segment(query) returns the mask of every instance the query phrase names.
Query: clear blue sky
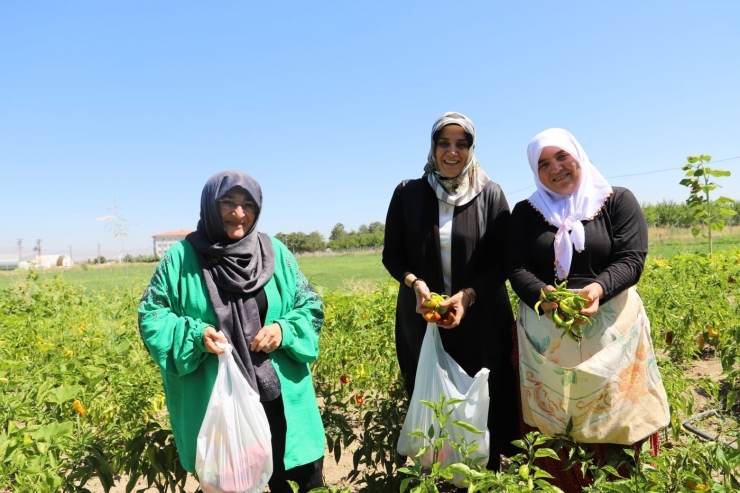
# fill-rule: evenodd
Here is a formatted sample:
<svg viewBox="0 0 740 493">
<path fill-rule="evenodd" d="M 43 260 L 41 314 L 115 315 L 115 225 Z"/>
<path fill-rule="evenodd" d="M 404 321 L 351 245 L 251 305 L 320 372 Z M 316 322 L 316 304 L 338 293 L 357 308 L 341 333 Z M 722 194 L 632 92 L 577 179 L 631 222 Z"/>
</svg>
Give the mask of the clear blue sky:
<svg viewBox="0 0 740 493">
<path fill-rule="evenodd" d="M 348 229 L 384 219 L 392 190 L 402 179 L 420 177 L 428 150 L 430 126 L 443 111 L 462 111 L 475 122 L 478 134 L 477 155 L 484 169 L 504 189 L 511 206 L 533 192 L 533 178 L 526 159 L 526 145 L 534 134 L 553 125 L 570 129 L 611 184 L 630 188 L 642 203 L 686 199 L 680 168 L 689 154 L 711 154 L 716 160 L 740 157 L 740 3 L 736 1 L 588 1 L 374 2 L 16 1 L 0 1 L 0 255 L 16 254 L 16 238 L 23 238 L 26 253 L 39 238 L 45 253 L 67 253 L 70 244 L 76 259 L 94 257 L 99 243 L 104 256 L 115 256 L 121 242 L 102 228 L 113 197 L 131 226 L 123 247 L 134 254 L 151 252 L 151 234 L 197 226 L 201 188 L 211 174 L 226 169 L 242 169 L 261 182 L 265 198 L 259 229 L 268 233 L 317 230 L 326 236 L 338 221 Z M 734 173 L 722 181 L 724 194 L 740 200 L 740 158 L 715 164 Z"/>
</svg>

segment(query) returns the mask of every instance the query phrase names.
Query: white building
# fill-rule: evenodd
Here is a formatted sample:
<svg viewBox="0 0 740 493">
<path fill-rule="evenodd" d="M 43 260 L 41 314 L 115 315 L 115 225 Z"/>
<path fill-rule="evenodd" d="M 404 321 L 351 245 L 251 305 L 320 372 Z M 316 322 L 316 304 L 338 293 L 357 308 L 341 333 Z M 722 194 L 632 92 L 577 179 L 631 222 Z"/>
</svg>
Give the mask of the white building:
<svg viewBox="0 0 740 493">
<path fill-rule="evenodd" d="M 62 255 L 36 255 L 18 263 L 18 268 L 23 269 L 47 269 L 57 267 L 69 268 L 74 266 L 73 259 L 68 255 L 60 254 Z"/>
<path fill-rule="evenodd" d="M 180 241 L 184 240 L 187 235 L 193 231 L 189 230 L 178 230 L 176 231 L 171 231 L 158 234 L 152 236 L 154 253 L 157 257 L 161 258 L 172 245 Z"/>
</svg>

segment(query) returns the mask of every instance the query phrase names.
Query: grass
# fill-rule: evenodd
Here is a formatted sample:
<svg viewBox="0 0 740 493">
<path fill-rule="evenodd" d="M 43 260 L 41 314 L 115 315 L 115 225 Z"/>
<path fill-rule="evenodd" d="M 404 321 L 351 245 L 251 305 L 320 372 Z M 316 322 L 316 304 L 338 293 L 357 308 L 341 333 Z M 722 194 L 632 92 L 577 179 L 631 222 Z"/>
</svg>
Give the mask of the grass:
<svg viewBox="0 0 740 493">
<path fill-rule="evenodd" d="M 330 255 L 304 255 L 296 258 L 302 270 L 311 283 L 320 291 L 367 291 L 373 289 L 377 284 L 386 282 L 391 279 L 381 262 L 381 252 L 366 253 L 338 254 Z M 55 269 L 39 271 L 39 277 L 50 277 L 58 274 L 66 281 L 94 290 L 109 290 L 138 283 L 144 285 L 150 279 L 155 267 L 154 264 L 115 265 L 93 266 L 77 266 L 71 269 Z M 708 238 L 694 238 L 688 230 L 650 228 L 649 233 L 649 256 L 654 257 L 670 258 L 679 253 L 708 253 Z M 740 246 L 740 228 L 736 227 L 731 235 L 728 228 L 721 234 L 713 237 L 713 246 L 715 250 L 726 250 Z M 28 272 L 17 269 L 16 271 L 0 271 L 0 289 L 8 287 L 14 280 L 23 278 Z"/>
<path fill-rule="evenodd" d="M 99 266 L 77 266 L 67 269 L 59 268 L 36 271 L 40 279 L 51 278 L 58 275 L 66 281 L 76 285 L 80 285 L 90 290 L 110 290 L 123 286 L 128 286 L 138 283 L 144 286 L 150 279 L 157 264 L 114 264 Z M 0 271 L 0 290 L 8 287 L 13 281 L 23 279 L 29 271 L 21 270 L 14 271 Z"/>
<path fill-rule="evenodd" d="M 378 284 L 390 280 L 390 276 L 382 264 L 380 251 L 370 253 L 363 253 L 311 256 L 307 255 L 298 257 L 298 261 L 301 269 L 314 287 L 331 291 L 341 291 L 370 290 Z"/>
<path fill-rule="evenodd" d="M 709 243 L 708 238 L 700 236 L 696 238 L 687 230 L 651 229 L 649 231 L 649 256 L 654 257 L 660 257 L 666 259 L 670 258 L 680 253 L 695 253 L 706 254 L 709 250 Z M 713 233 L 713 251 L 729 250 L 733 248 L 740 247 L 740 227 L 735 227 L 731 235 L 728 227 L 721 234 Z"/>
<path fill-rule="evenodd" d="M 370 290 L 379 282 L 386 282 L 390 277 L 381 262 L 380 252 L 337 255 L 328 255 L 320 256 L 306 255 L 297 257 L 300 268 L 317 290 L 338 291 Z M 58 275 L 68 282 L 93 290 L 111 290 L 121 286 L 128 286 L 138 284 L 145 285 L 151 277 L 156 264 L 136 264 L 88 266 L 86 271 L 81 265 L 70 269 L 51 269 L 37 271 L 40 278 L 49 278 Z M 24 269 L 13 271 L 0 271 L 0 289 L 6 288 L 15 280 L 20 280 L 28 274 Z"/>
</svg>

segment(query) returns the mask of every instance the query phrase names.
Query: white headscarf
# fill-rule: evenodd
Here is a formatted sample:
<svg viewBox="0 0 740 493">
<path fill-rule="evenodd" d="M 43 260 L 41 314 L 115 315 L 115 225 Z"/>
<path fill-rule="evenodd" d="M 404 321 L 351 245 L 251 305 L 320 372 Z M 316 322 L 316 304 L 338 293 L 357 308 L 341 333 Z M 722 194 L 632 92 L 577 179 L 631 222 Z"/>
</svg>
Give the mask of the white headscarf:
<svg viewBox="0 0 740 493">
<path fill-rule="evenodd" d="M 556 274 L 558 279 L 567 279 L 571 266 L 573 247 L 579 252 L 585 250 L 585 231 L 581 221 L 593 219 L 601 209 L 612 192 L 612 187 L 593 165 L 577 140 L 565 129 L 551 128 L 536 135 L 528 145 L 527 151 L 529 163 L 534 175 L 537 189 L 527 200 L 543 215 L 547 222 L 558 228 L 554 241 Z M 581 168 L 580 180 L 574 193 L 567 196 L 563 196 L 552 191 L 543 185 L 539 178 L 538 169 L 538 162 L 543 148 L 550 146 L 557 147 L 567 152 L 577 160 Z"/>
<path fill-rule="evenodd" d="M 454 112 L 446 112 L 434 123 L 431 134 L 431 147 L 424 170 L 424 174 L 439 200 L 454 206 L 461 206 L 473 200 L 483 189 L 490 179 L 480 166 L 475 157 L 474 152 L 476 138 L 473 122 L 464 115 Z M 472 142 L 470 146 L 468 160 L 460 174 L 454 178 L 446 178 L 441 175 L 435 155 L 435 149 L 434 134 L 444 127 L 452 124 L 460 125 L 472 138 Z"/>
</svg>

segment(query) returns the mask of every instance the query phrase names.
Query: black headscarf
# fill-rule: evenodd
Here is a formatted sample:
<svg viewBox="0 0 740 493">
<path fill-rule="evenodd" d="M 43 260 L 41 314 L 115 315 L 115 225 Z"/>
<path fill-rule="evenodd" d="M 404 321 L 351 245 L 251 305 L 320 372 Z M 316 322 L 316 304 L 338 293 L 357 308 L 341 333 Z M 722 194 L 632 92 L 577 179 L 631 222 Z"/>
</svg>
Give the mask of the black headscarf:
<svg viewBox="0 0 740 493">
<path fill-rule="evenodd" d="M 275 254 L 269 236 L 256 232 L 256 225 L 262 209 L 262 193 L 258 182 L 248 175 L 238 171 L 228 171 L 215 174 L 206 183 L 202 191 L 200 218 L 196 231 L 185 237 L 196 249 L 220 330 L 234 347 L 233 354 L 238 365 L 254 390 L 258 391 L 263 401 L 273 400 L 280 395 L 280 384 L 275 370 L 267 353 L 249 351 L 249 345 L 261 328 L 259 312 L 255 296 L 272 277 L 275 267 Z M 228 237 L 222 220 L 218 200 L 235 188 L 243 189 L 255 203 L 258 209 L 254 223 L 244 237 L 235 241 Z"/>
</svg>

